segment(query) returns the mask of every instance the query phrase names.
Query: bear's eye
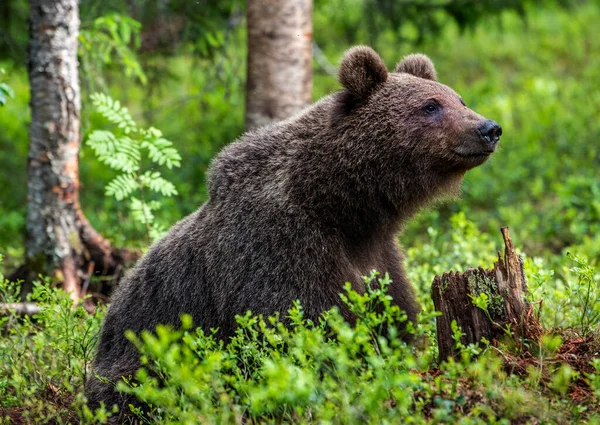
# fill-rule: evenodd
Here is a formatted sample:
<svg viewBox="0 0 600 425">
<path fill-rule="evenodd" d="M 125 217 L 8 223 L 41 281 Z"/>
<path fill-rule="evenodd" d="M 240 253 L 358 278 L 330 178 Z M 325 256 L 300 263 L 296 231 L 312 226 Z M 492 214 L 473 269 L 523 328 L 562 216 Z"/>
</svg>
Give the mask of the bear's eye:
<svg viewBox="0 0 600 425">
<path fill-rule="evenodd" d="M 426 103 L 423 108 L 424 111 L 428 114 L 435 114 L 440 108 L 439 104 L 436 102 L 432 101 L 427 103 Z"/>
</svg>

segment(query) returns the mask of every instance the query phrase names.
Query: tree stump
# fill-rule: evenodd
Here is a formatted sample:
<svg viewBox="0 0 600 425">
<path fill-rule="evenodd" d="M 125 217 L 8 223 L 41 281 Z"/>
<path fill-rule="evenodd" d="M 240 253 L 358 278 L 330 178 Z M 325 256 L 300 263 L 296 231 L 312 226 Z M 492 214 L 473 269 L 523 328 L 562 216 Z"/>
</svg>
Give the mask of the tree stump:
<svg viewBox="0 0 600 425">
<path fill-rule="evenodd" d="M 509 235 L 508 226 L 501 229 L 505 245 L 504 259 L 500 252 L 492 270 L 470 268 L 463 273 L 450 272 L 434 278 L 432 286 L 432 296 L 436 311 L 441 312 L 441 316 L 437 317 L 437 332 L 440 360 L 444 360 L 455 354 L 452 326 L 454 320 L 464 334 L 461 339 L 462 344 L 479 343 L 483 338 L 492 341 L 505 334 L 508 325 L 512 334 L 518 337 L 526 335 L 531 320 L 530 307 L 524 296 L 527 290 L 522 257 L 516 254 L 512 241 Z M 481 297 L 481 293 L 487 296 L 487 312 L 473 303 L 473 298 Z"/>
</svg>

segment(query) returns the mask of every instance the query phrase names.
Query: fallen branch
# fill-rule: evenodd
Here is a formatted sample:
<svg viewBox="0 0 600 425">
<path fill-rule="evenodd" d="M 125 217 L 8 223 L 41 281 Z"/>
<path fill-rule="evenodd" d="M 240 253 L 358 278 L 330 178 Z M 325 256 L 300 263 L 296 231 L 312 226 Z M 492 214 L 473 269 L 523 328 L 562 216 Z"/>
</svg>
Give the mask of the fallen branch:
<svg viewBox="0 0 600 425">
<path fill-rule="evenodd" d="M 42 310 L 40 306 L 30 302 L 24 302 L 22 303 L 0 303 L 0 315 L 6 315 L 13 314 L 31 316 L 37 314 Z"/>
</svg>

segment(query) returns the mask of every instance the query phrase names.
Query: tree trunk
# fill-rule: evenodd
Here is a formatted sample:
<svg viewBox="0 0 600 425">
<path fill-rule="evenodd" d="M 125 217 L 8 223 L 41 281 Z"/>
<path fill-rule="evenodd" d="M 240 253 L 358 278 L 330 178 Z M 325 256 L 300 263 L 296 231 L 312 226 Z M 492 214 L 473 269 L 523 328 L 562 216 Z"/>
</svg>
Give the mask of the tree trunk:
<svg viewBox="0 0 600 425">
<path fill-rule="evenodd" d="M 516 254 L 506 226 L 501 229 L 505 245 L 505 255 L 503 260 L 500 252 L 492 270 L 476 269 L 470 268 L 463 273 L 451 272 L 435 277 L 432 286 L 432 296 L 435 308 L 442 315 L 437 318 L 437 334 L 440 359 L 443 360 L 455 354 L 452 328 L 451 324 L 454 320 L 463 333 L 460 343 L 464 345 L 479 343 L 484 337 L 490 342 L 505 335 L 508 328 L 515 337 L 530 336 L 540 332 L 541 326 L 532 316 L 530 307 L 524 297 L 527 290 L 522 257 Z M 485 294 L 488 303 L 486 311 L 474 304 L 472 299 L 482 296 L 479 294 Z"/>
<path fill-rule="evenodd" d="M 247 0 L 248 54 L 246 112 L 246 128 L 249 130 L 272 122 L 290 117 L 311 103 L 312 74 L 312 0 Z"/>
<path fill-rule="evenodd" d="M 30 0 L 30 16 L 29 73 L 31 93 L 31 120 L 28 165 L 28 205 L 26 227 L 26 264 L 15 273 L 16 277 L 23 278 L 27 282 L 41 274 L 57 278 L 74 300 L 82 295 L 82 282 L 88 282 L 93 271 L 105 275 L 117 275 L 124 261 L 134 259 L 130 253 L 116 250 L 91 227 L 81 211 L 78 196 L 79 186 L 80 110 L 80 95 L 77 54 L 79 25 L 78 0 Z"/>
</svg>

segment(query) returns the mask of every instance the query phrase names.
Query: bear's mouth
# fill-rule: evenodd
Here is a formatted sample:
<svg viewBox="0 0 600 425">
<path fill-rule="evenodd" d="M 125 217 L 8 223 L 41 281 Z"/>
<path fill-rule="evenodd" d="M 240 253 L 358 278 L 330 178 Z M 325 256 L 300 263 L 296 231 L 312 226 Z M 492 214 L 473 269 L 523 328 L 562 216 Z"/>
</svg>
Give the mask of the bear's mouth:
<svg viewBox="0 0 600 425">
<path fill-rule="evenodd" d="M 489 157 L 493 152 L 494 154 L 494 150 L 490 150 L 481 152 L 471 152 L 467 153 L 456 151 L 457 150 L 452 150 L 453 153 L 458 156 L 462 158 L 469 159 L 481 159 Z"/>
</svg>

